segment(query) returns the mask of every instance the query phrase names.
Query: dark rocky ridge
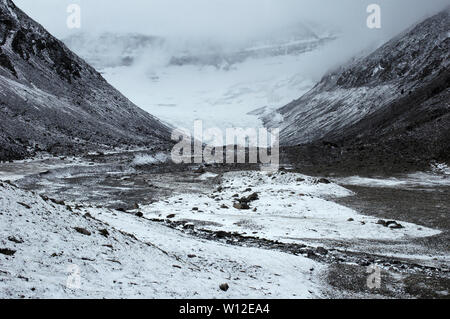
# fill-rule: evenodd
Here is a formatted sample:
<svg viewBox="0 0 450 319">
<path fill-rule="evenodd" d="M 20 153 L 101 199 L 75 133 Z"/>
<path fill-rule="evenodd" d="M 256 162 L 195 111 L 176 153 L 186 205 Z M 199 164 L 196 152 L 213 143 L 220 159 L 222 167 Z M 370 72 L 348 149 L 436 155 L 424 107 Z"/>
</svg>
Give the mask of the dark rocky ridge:
<svg viewBox="0 0 450 319">
<path fill-rule="evenodd" d="M 0 160 L 17 159 L 32 156 L 34 152 L 42 150 L 55 154 L 76 153 L 81 151 L 105 149 L 116 147 L 150 147 L 167 148 L 170 142 L 169 128 L 152 116 L 137 107 L 104 80 L 97 71 L 73 53 L 61 42 L 52 36 L 41 26 L 26 15 L 9 0 L 0 0 Z"/>
<path fill-rule="evenodd" d="M 402 170 L 416 169 L 433 160 L 450 161 L 450 123 L 449 86 L 450 82 L 449 61 L 450 44 L 449 29 L 450 23 L 449 8 L 415 26 L 393 39 L 368 56 L 357 60 L 327 75 L 309 92 L 297 100 L 278 110 L 285 120 L 281 123 L 273 120 L 273 114 L 265 119 L 266 126 L 281 127 L 281 144 L 285 146 L 284 153 L 290 161 L 300 163 L 305 166 L 314 165 L 325 170 L 331 165 L 342 166 L 348 171 L 359 167 L 364 169 L 371 166 L 387 171 L 391 169 Z"/>
</svg>

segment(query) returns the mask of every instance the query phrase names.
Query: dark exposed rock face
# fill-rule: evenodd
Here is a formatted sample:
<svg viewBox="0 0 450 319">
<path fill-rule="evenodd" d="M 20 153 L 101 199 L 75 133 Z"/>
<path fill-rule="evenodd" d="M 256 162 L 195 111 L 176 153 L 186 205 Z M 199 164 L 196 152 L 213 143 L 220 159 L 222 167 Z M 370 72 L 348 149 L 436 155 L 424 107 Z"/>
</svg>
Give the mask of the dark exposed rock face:
<svg viewBox="0 0 450 319">
<path fill-rule="evenodd" d="M 134 146 L 154 146 L 167 147 L 170 140 L 169 129 L 155 118 L 137 107 L 106 82 L 99 73 L 72 52 L 61 42 L 52 36 L 41 26 L 26 15 L 9 0 L 0 0 L 0 160 L 15 159 L 31 156 L 33 152 L 41 150 L 56 154 L 71 153 L 102 148 Z"/>
<path fill-rule="evenodd" d="M 278 110 L 284 119 L 281 123 L 275 121 L 276 116 L 270 115 L 264 120 L 268 127 L 281 127 L 281 144 L 287 146 L 286 150 L 307 161 L 300 153 L 317 153 L 314 159 L 325 164 L 348 159 L 349 164 L 356 161 L 365 161 L 374 156 L 376 162 L 397 156 L 412 160 L 450 159 L 450 89 L 450 76 L 449 67 L 450 41 L 448 25 L 450 25 L 449 8 L 415 26 L 393 39 L 368 56 L 357 60 L 327 75 L 309 92 L 297 100 Z M 292 151 L 294 146 L 302 150 Z"/>
</svg>

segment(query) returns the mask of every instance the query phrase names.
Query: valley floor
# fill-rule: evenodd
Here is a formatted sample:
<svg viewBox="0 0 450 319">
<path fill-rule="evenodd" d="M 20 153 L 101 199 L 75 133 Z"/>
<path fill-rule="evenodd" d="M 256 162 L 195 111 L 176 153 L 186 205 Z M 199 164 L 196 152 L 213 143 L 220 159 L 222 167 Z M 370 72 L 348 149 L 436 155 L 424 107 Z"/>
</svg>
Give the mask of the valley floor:
<svg viewBox="0 0 450 319">
<path fill-rule="evenodd" d="M 0 296 L 6 298 L 84 298 L 88 297 L 123 298 L 303 298 L 425 297 L 447 298 L 450 285 L 449 221 L 448 214 L 450 186 L 447 171 L 432 171 L 415 175 L 369 178 L 351 177 L 328 179 L 308 176 L 286 169 L 275 172 L 260 171 L 257 167 L 195 166 L 175 166 L 164 162 L 164 156 L 141 156 L 137 153 L 92 154 L 79 158 L 45 158 L 0 164 L 0 244 Z"/>
</svg>

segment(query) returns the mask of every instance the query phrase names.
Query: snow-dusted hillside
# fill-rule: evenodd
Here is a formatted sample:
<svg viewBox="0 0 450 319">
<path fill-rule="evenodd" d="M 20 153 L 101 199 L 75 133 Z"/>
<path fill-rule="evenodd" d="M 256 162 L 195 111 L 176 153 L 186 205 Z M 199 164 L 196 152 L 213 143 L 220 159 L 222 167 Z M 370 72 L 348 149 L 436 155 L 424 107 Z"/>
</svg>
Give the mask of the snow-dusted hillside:
<svg viewBox="0 0 450 319">
<path fill-rule="evenodd" d="M 0 114 L 2 118 L 0 122 L 0 159 L 18 158 L 32 155 L 34 151 L 42 150 L 54 153 L 68 153 L 82 150 L 131 145 L 150 146 L 166 144 L 169 137 L 169 129 L 155 118 L 137 107 L 106 82 L 103 77 L 84 61 L 74 54 L 61 42 L 52 36 L 41 26 L 28 17 L 9 0 L 1 0 L 0 5 Z"/>
<path fill-rule="evenodd" d="M 264 118 L 267 126 L 280 127 L 282 143 L 286 145 L 296 145 L 324 139 L 328 141 L 363 137 L 376 140 L 395 138 L 403 141 L 403 144 L 430 146 L 430 150 L 437 155 L 444 151 L 444 147 L 450 135 L 449 98 L 449 58 L 450 46 L 449 29 L 450 23 L 449 8 L 415 26 L 393 39 L 368 56 L 356 60 L 327 75 L 311 90 L 300 98 Z"/>
<path fill-rule="evenodd" d="M 129 214 L 98 208 L 68 208 L 64 204 L 24 191 L 5 183 L 0 183 L 0 280 L 0 298 L 7 298 L 178 298 L 241 298 L 290 297 L 315 298 L 323 296 L 322 291 L 326 287 L 320 276 L 325 267 L 307 258 L 269 250 L 232 246 L 196 238 Z M 226 283 L 230 286 L 227 292 L 222 291 L 219 286 Z"/>
</svg>

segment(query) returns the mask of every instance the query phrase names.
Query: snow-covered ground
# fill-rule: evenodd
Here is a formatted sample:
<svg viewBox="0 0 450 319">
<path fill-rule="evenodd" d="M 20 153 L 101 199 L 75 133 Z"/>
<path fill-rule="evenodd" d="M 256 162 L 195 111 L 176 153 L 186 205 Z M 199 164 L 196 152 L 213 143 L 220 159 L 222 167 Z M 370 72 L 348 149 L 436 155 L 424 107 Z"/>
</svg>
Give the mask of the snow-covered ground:
<svg viewBox="0 0 450 319">
<path fill-rule="evenodd" d="M 231 246 L 194 238 L 134 216 L 103 209 L 87 209 L 96 219 L 83 215 L 86 210 L 73 210 L 7 184 L 0 184 L 0 286 L 0 298 L 84 298 L 88 297 L 107 298 L 208 298 L 321 297 L 323 285 L 320 274 L 325 267 L 307 258 L 261 249 Z M 230 287 L 227 292 L 221 291 L 218 286 L 226 282 Z"/>
<path fill-rule="evenodd" d="M 225 231 L 255 238 L 263 238 L 288 243 L 322 242 L 327 247 L 326 240 L 400 240 L 437 235 L 439 231 L 397 220 L 404 228 L 394 229 L 377 224 L 378 219 L 358 214 L 355 210 L 333 203 L 333 197 L 354 196 L 352 192 L 336 184 L 299 174 L 281 171 L 276 173 L 253 171 L 241 171 L 220 175 L 208 172 L 197 176 L 199 181 L 221 178 L 220 190 L 201 188 L 194 192 L 180 189 L 180 193 L 139 208 L 144 217 L 78 202 L 61 203 L 0 181 L 0 298 L 42 298 L 57 297 L 78 298 L 95 297 L 104 298 L 270 298 L 323 298 L 331 291 L 326 281 L 328 265 L 304 257 L 268 249 L 229 245 L 224 242 L 203 239 L 181 229 L 168 227 L 151 219 L 179 221 L 198 230 Z M 251 209 L 243 210 L 232 207 L 238 199 L 255 193 L 259 196 L 249 203 Z M 225 282 L 230 288 L 226 293 L 218 287 Z"/>
<path fill-rule="evenodd" d="M 203 120 L 204 128 L 216 128 L 224 129 L 232 127 L 253 128 L 262 127 L 262 123 L 258 116 L 247 114 L 258 108 L 267 107 L 269 111 L 285 105 L 300 96 L 307 91 L 314 85 L 314 81 L 301 73 L 305 63 L 305 56 L 280 56 L 258 59 L 250 59 L 242 63 L 234 64 L 228 69 L 202 65 L 162 66 L 141 64 L 105 69 L 102 74 L 109 82 L 137 105 L 152 114 L 178 128 L 182 128 L 192 131 L 195 120 Z"/>
<path fill-rule="evenodd" d="M 318 179 L 299 174 L 280 172 L 274 173 L 247 171 L 245 172 L 232 172 L 224 174 L 220 191 L 213 190 L 209 193 L 185 194 L 176 195 L 164 201 L 160 201 L 142 208 L 145 217 L 164 220 L 170 214 L 176 214 L 171 219 L 175 221 L 187 221 L 193 224 L 196 229 L 219 230 L 289 243 L 301 242 L 307 239 L 363 239 L 392 240 L 437 235 L 439 231 L 397 220 L 404 228 L 394 229 L 378 224 L 379 219 L 362 215 L 351 209 L 333 202 L 332 198 L 347 196 L 352 196 L 352 192 L 342 187 L 332 183 L 327 184 L 319 182 Z M 251 202 L 249 209 L 240 209 L 234 207 L 240 198 L 254 194 L 258 194 L 258 199 Z"/>
</svg>

